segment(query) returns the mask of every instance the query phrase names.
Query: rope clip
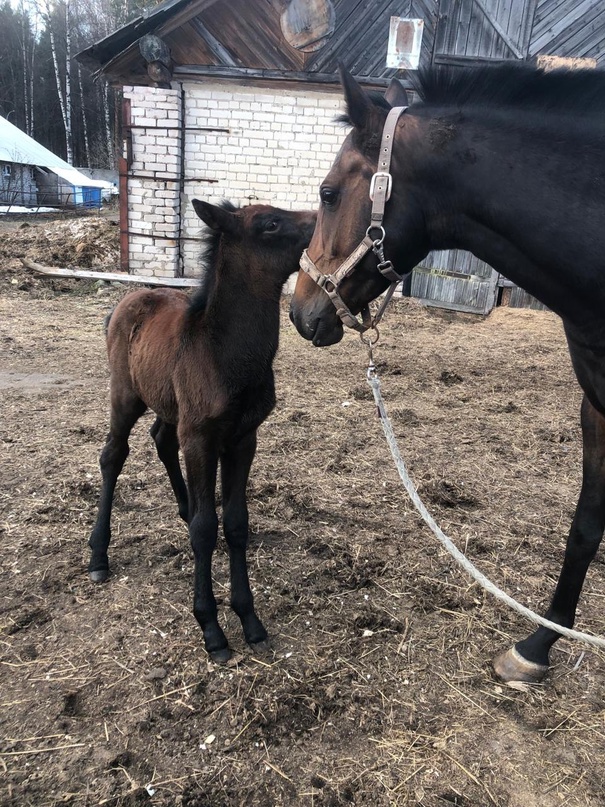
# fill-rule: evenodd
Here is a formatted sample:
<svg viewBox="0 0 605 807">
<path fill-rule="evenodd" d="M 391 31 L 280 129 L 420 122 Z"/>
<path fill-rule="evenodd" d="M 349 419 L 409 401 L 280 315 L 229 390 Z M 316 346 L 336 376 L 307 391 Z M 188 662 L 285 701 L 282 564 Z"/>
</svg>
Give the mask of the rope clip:
<svg viewBox="0 0 605 807">
<path fill-rule="evenodd" d="M 360 338 L 363 344 L 366 346 L 368 355 L 368 364 L 367 375 L 368 381 L 376 377 L 376 366 L 373 357 L 373 349 L 379 340 L 380 336 L 378 329 L 375 325 L 372 325 L 369 330 L 363 333 L 360 333 Z M 372 335 L 372 331 L 375 333 Z"/>
</svg>

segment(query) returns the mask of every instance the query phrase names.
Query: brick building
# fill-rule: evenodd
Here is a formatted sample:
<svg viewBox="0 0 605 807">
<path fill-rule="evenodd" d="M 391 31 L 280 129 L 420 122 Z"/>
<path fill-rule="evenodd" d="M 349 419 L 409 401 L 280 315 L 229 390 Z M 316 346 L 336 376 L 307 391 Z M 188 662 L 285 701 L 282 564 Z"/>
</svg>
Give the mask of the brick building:
<svg viewBox="0 0 605 807">
<path fill-rule="evenodd" d="M 167 0 L 156 9 L 79 54 L 78 60 L 103 72 L 123 90 L 123 153 L 120 183 L 122 211 L 122 268 L 139 275 L 190 276 L 198 273 L 201 225 L 189 201 L 194 197 L 216 202 L 225 198 L 242 205 L 259 201 L 292 209 L 317 208 L 319 184 L 329 168 L 343 138 L 343 128 L 334 122 L 343 105 L 336 64 L 355 59 L 361 79 L 369 86 L 384 88 L 395 71 L 386 67 L 386 52 L 390 17 L 400 5 L 396 0 L 379 0 L 372 18 L 351 16 L 343 26 L 335 16 L 333 0 L 312 0 L 307 17 L 292 16 L 289 3 L 277 0 Z M 355 48 L 346 41 L 348 33 L 356 38 Z"/>
<path fill-rule="evenodd" d="M 344 137 L 334 118 L 343 109 L 338 74 L 339 61 L 366 87 L 384 88 L 395 74 L 406 80 L 405 70 L 435 64 L 463 66 L 511 59 L 599 67 L 605 62 L 605 28 L 598 24 L 601 2 L 594 0 L 574 4 L 553 0 L 264 0 L 169 0 L 77 55 L 80 61 L 104 73 L 113 84 L 123 87 L 123 156 L 120 162 L 122 269 L 143 275 L 190 276 L 198 273 L 201 226 L 189 202 L 196 197 L 210 201 L 226 198 L 241 205 L 257 201 L 292 208 L 316 208 L 317 191 Z M 411 293 L 425 302 L 465 311 L 487 312 L 502 298 L 516 305 L 534 305 L 533 300 L 471 254 L 455 250 L 430 254 L 412 274 Z"/>
<path fill-rule="evenodd" d="M 215 202 L 227 198 L 237 204 L 261 202 L 292 209 L 316 208 L 319 184 L 329 168 L 342 140 L 342 128 L 333 122 L 342 105 L 341 92 L 311 91 L 306 87 L 269 90 L 252 86 L 233 88 L 219 82 L 185 82 L 177 90 L 126 85 L 123 90 L 130 118 L 127 212 L 129 236 L 128 269 L 142 275 L 193 276 L 199 269 L 199 237 L 201 225 L 190 202 L 193 197 Z"/>
</svg>

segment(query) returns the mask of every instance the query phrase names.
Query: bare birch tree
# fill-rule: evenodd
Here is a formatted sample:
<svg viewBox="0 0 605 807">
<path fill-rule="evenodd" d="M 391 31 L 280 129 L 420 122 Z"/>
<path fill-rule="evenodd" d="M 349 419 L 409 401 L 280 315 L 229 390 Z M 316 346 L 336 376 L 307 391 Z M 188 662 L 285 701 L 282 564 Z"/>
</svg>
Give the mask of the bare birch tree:
<svg viewBox="0 0 605 807">
<path fill-rule="evenodd" d="M 49 3 L 46 7 L 45 21 L 48 28 L 56 85 L 65 132 L 67 162 L 73 165 L 73 147 L 71 121 L 71 94 L 70 71 L 71 63 L 69 24 L 69 0 L 65 0 L 65 11 L 66 33 L 66 66 L 65 89 L 62 81 L 58 55 L 57 40 L 53 24 L 53 17 Z"/>
<path fill-rule="evenodd" d="M 82 130 L 84 146 L 84 151 L 86 166 L 91 168 L 90 159 L 90 143 L 85 99 L 83 90 L 82 73 L 80 64 L 78 62 L 77 67 L 78 88 L 79 90 L 80 107 L 82 122 Z"/>
</svg>

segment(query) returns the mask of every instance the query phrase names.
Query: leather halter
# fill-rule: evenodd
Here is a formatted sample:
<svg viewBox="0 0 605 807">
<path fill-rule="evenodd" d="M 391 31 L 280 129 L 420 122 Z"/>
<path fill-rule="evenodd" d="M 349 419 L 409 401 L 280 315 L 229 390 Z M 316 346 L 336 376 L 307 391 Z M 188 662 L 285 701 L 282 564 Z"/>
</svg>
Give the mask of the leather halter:
<svg viewBox="0 0 605 807">
<path fill-rule="evenodd" d="M 400 116 L 408 107 L 393 107 L 389 112 L 383 130 L 377 169 L 370 183 L 369 195 L 372 202 L 371 221 L 364 238 L 333 274 L 327 275 L 319 271 L 305 249 L 300 260 L 300 268 L 308 274 L 328 295 L 335 307 L 337 313 L 343 324 L 362 333 L 376 326 L 383 314 L 397 285 L 405 277 L 395 272 L 392 262 L 385 259 L 383 245 L 385 237 L 383 222 L 386 203 L 391 196 L 392 182 L 390 168 L 395 130 Z M 368 304 L 361 311 L 361 320 L 354 315 L 342 299 L 338 291 L 342 281 L 352 273 L 357 265 L 371 250 L 378 258 L 378 269 L 383 276 L 392 282 L 374 318 L 372 318 Z M 372 238 L 372 231 L 379 231 L 378 239 Z"/>
</svg>

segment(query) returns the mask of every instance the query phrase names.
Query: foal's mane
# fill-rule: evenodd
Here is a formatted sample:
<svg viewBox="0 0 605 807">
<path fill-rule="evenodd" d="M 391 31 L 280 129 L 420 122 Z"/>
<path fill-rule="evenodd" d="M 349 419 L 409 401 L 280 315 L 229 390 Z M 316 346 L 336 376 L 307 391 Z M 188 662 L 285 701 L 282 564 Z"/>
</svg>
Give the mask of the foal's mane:
<svg viewBox="0 0 605 807">
<path fill-rule="evenodd" d="M 416 74 L 410 74 L 410 79 L 423 104 L 460 107 L 464 105 L 487 106 L 494 108 L 532 109 L 538 111 L 564 113 L 585 116 L 602 116 L 605 111 L 605 72 L 591 69 L 574 70 L 562 68 L 546 72 L 532 65 L 511 62 L 498 65 L 461 68 L 449 65 L 440 65 L 422 69 Z"/>
<path fill-rule="evenodd" d="M 203 272 L 200 284 L 190 301 L 189 308 L 189 315 L 194 317 L 205 311 L 215 285 L 219 248 L 223 232 L 218 229 L 207 227 L 203 237 L 203 245 L 200 257 Z M 236 212 L 239 208 L 227 200 L 222 200 L 218 205 L 229 212 Z"/>
</svg>

